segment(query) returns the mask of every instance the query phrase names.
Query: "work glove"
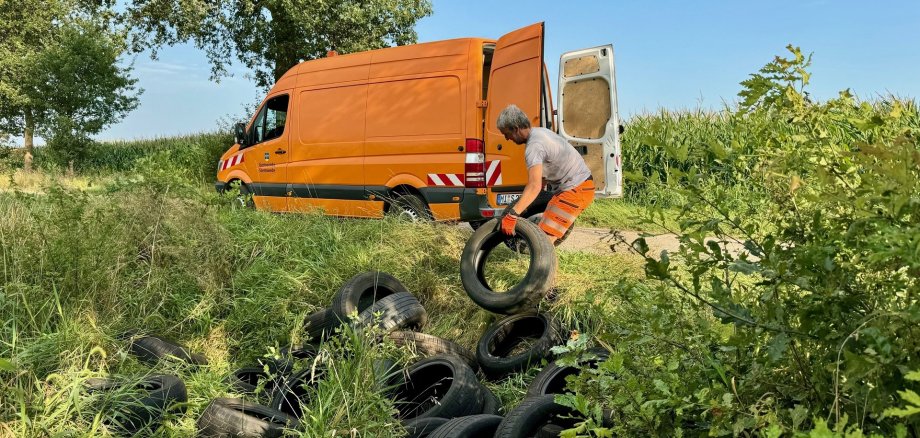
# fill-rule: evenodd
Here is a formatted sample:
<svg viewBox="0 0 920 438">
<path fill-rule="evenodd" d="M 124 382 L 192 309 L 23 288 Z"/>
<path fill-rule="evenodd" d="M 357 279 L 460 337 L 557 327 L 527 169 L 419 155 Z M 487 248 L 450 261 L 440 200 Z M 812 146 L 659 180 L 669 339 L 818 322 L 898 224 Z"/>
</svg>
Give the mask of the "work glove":
<svg viewBox="0 0 920 438">
<path fill-rule="evenodd" d="M 515 235 L 515 228 L 517 221 L 519 217 L 513 209 L 509 209 L 505 215 L 503 216 L 500 224 L 500 228 L 503 233 L 509 236 Z"/>
</svg>

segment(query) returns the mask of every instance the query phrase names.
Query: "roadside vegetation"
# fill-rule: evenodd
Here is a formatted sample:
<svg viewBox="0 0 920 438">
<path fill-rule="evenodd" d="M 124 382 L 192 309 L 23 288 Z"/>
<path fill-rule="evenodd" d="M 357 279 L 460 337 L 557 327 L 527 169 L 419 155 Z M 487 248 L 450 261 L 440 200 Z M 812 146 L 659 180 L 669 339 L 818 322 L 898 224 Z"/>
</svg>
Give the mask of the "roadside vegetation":
<svg viewBox="0 0 920 438">
<path fill-rule="evenodd" d="M 920 113 L 914 101 L 889 97 L 863 103 L 845 92 L 827 102 L 812 102 L 805 93 L 809 59 L 792 47 L 789 58 L 779 57 L 743 83 L 740 105 L 717 112 L 658 112 L 629 119 L 623 139 L 627 176 L 625 200 L 595 203 L 580 220 L 584 226 L 676 233 L 683 246 L 677 254 L 647 254 L 643 239 L 632 242 L 634 254 L 559 253 L 558 297 L 543 305 L 571 330 L 569 342 L 557 350 L 569 361 L 592 345 L 610 349 L 611 359 L 570 381 L 572 393 L 558 398 L 592 418 L 578 429 L 582 436 L 789 436 L 920 436 L 920 309 L 917 280 L 920 276 Z M 189 387 L 188 412 L 170 417 L 153 436 L 190 436 L 208 400 L 233 393 L 224 379 L 230 371 L 304 341 L 304 317 L 327 306 L 334 293 L 350 276 L 373 268 L 391 273 L 417 295 L 430 316 L 424 331 L 472 347 L 494 316 L 472 304 L 459 283 L 459 257 L 470 230 L 448 224 L 415 224 L 392 220 L 350 220 L 316 215 L 279 215 L 233 208 L 229 198 L 212 192 L 217 155 L 232 141 L 227 134 L 205 134 L 181 138 L 92 145 L 73 173 L 36 150 L 37 173 L 25 174 L 16 150 L 0 154 L 0 436 L 110 435 L 80 387 L 87 378 L 114 375 L 142 376 L 152 370 L 129 355 L 117 335 L 137 328 L 169 336 L 206 355 L 211 365 L 199 369 L 163 364 L 154 370 L 180 375 Z M 338 371 L 320 386 L 302 436 L 402 436 L 390 399 L 368 385 L 374 359 L 397 350 L 392 345 L 372 346 L 365 339 L 346 333 L 329 348 L 328 362 Z M 489 385 L 507 410 L 520 402 L 537 368 Z M 725 252 L 723 242 L 741 240 L 744 252 Z M 601 409 L 612 409 L 612 424 L 601 425 Z"/>
</svg>

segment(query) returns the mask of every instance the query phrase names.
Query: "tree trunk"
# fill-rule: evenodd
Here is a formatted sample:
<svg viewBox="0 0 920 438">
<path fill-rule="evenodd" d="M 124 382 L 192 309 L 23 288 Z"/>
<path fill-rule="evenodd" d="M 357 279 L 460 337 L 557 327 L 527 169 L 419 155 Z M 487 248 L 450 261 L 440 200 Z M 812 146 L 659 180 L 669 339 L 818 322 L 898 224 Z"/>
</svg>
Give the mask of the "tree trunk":
<svg viewBox="0 0 920 438">
<path fill-rule="evenodd" d="M 23 168 L 25 172 L 32 172 L 33 152 L 34 119 L 31 108 L 26 107 L 24 115 L 25 121 L 24 136 L 24 159 Z"/>
<path fill-rule="evenodd" d="M 283 54 L 276 54 L 276 58 L 274 62 L 273 74 L 275 83 L 290 69 L 299 63 L 298 59 L 290 53 Z"/>
</svg>

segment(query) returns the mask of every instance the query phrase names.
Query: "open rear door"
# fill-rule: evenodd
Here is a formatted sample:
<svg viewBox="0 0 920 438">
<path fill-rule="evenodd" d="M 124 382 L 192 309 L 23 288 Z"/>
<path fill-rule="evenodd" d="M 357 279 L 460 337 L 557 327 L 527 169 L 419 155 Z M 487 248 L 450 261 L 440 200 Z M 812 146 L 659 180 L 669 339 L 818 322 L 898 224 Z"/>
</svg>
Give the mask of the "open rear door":
<svg viewBox="0 0 920 438">
<path fill-rule="evenodd" d="M 622 158 L 619 134 L 619 121 L 616 90 L 613 47 L 608 45 L 565 53 L 560 57 L 558 117 L 559 134 L 571 143 L 581 152 L 593 175 L 598 195 L 606 197 L 619 197 L 623 196 L 622 181 Z"/>
<path fill-rule="evenodd" d="M 541 126 L 541 96 L 543 85 L 543 46 L 544 24 L 540 22 L 511 32 L 503 36 L 497 41 L 492 61 L 485 126 L 486 160 L 490 163 L 500 160 L 501 186 L 515 186 L 518 194 L 527 181 L 527 172 L 524 156 L 524 148 L 506 140 L 496 126 L 496 120 L 499 114 L 504 108 L 513 103 L 523 110 L 530 118 L 533 126 Z"/>
</svg>

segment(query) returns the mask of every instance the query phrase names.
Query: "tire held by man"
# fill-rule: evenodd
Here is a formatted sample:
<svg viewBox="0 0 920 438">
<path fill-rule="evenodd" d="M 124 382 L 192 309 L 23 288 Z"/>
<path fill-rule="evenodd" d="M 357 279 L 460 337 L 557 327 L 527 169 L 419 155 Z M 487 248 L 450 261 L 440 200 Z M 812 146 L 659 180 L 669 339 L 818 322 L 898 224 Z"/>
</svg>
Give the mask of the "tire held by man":
<svg viewBox="0 0 920 438">
<path fill-rule="evenodd" d="M 485 276 L 485 267 L 489 254 L 499 245 L 503 244 L 507 237 L 497 228 L 498 220 L 493 219 L 480 227 L 474 232 L 466 244 L 461 257 L 461 282 L 469 297 L 479 306 L 493 313 L 514 314 L 535 307 L 546 293 L 553 286 L 557 262 L 554 248 L 540 228 L 529 221 L 518 221 L 515 227 L 516 236 L 524 242 L 529 249 L 530 262 L 527 272 L 521 281 L 506 291 L 496 291 L 491 288 Z"/>
</svg>

